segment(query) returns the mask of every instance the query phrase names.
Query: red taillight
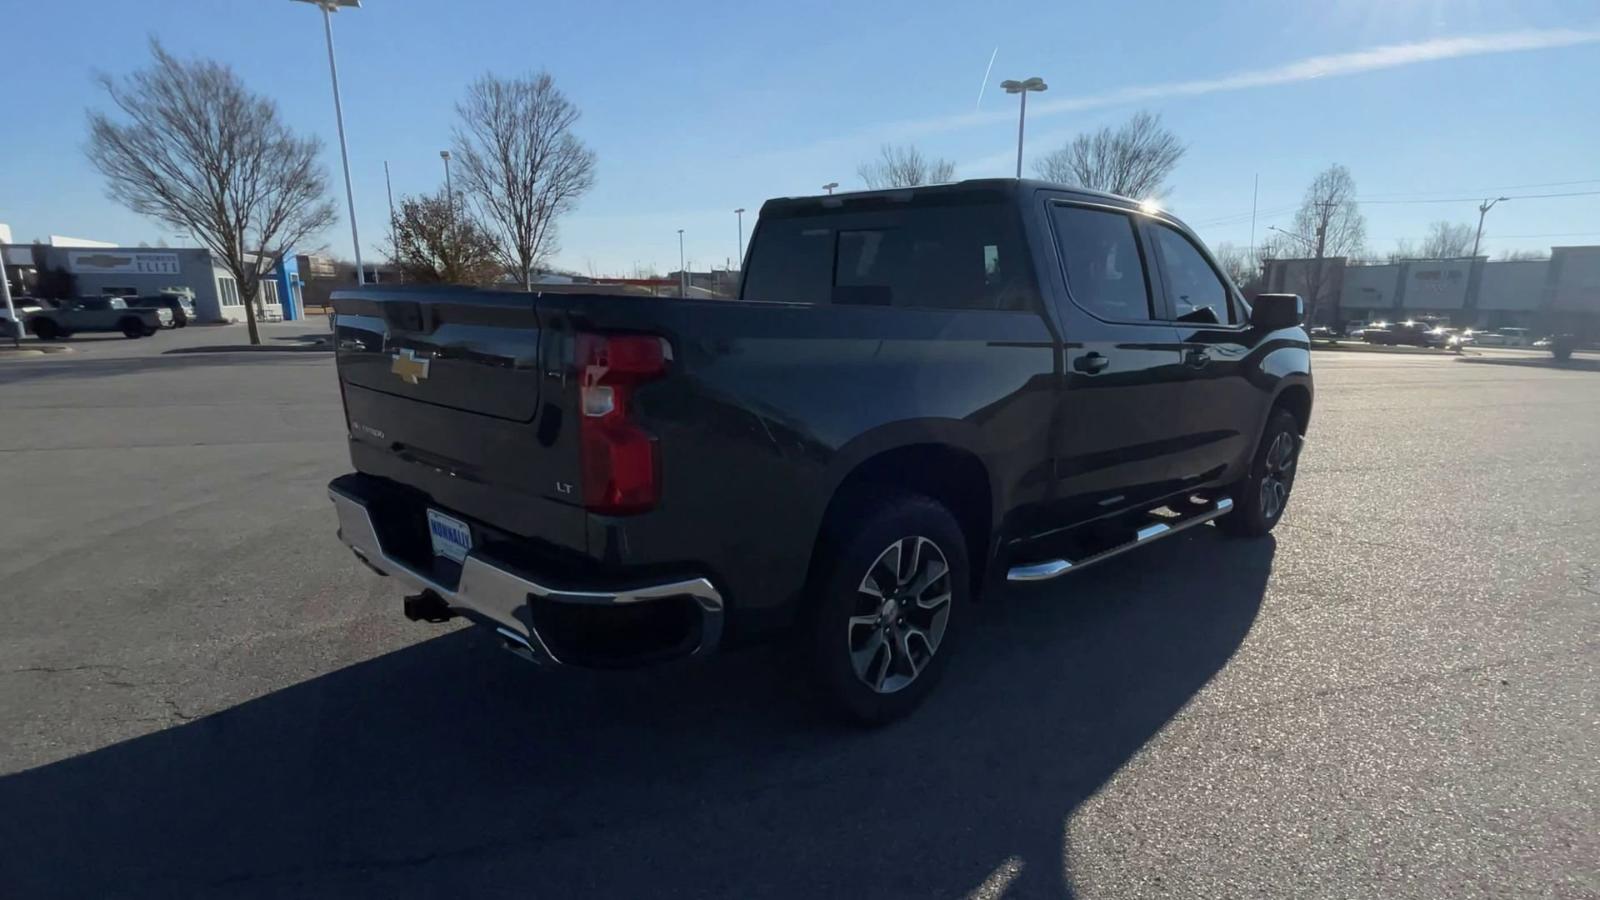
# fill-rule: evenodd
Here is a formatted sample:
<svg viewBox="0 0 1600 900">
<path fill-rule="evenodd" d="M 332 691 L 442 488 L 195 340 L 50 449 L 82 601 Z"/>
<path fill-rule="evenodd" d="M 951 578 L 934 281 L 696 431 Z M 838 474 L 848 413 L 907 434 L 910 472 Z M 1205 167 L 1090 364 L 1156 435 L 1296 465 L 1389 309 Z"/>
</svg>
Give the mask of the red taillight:
<svg viewBox="0 0 1600 900">
<path fill-rule="evenodd" d="M 636 387 L 665 374 L 669 355 L 665 340 L 654 336 L 581 334 L 577 336 L 575 356 L 580 380 L 580 429 L 584 507 L 593 512 L 612 515 L 642 512 L 653 507 L 660 497 L 660 470 L 656 438 L 631 421 L 629 405 Z"/>
</svg>

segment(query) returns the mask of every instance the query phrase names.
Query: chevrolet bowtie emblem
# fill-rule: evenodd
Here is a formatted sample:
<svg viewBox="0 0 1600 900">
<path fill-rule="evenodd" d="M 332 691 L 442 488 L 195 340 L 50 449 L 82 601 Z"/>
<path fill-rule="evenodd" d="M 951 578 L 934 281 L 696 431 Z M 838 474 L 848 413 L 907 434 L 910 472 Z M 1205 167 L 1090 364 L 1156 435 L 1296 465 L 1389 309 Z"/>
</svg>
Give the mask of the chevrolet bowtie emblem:
<svg viewBox="0 0 1600 900">
<path fill-rule="evenodd" d="M 408 384 L 415 385 L 429 377 L 430 359 L 425 356 L 419 357 L 415 351 L 408 348 L 399 350 L 394 357 L 391 367 L 391 373 L 397 375 Z"/>
</svg>

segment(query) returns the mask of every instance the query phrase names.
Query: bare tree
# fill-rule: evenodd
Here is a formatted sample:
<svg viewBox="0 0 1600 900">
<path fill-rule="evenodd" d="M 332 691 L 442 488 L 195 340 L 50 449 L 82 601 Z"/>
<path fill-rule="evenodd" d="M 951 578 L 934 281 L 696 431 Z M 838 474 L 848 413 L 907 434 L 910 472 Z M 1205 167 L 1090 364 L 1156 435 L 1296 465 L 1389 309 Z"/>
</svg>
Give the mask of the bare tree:
<svg viewBox="0 0 1600 900">
<path fill-rule="evenodd" d="M 1412 241 L 1405 239 L 1398 239 L 1394 247 L 1387 255 L 1387 261 L 1393 263 L 1409 259 L 1417 259 L 1419 255 Z"/>
<path fill-rule="evenodd" d="M 445 195 L 403 197 L 398 206 L 389 239 L 389 256 L 408 280 L 422 283 L 483 284 L 498 280 L 505 271 L 495 236 L 465 210 L 460 199 L 456 197 L 453 210 L 451 200 Z"/>
<path fill-rule="evenodd" d="M 1548 251 L 1529 249 L 1505 251 L 1499 258 L 1504 261 L 1536 261 L 1551 259 Z"/>
<path fill-rule="evenodd" d="M 1144 200 L 1165 194 L 1169 189 L 1163 184 L 1186 152 L 1186 147 L 1174 133 L 1162 126 L 1160 116 L 1142 110 L 1118 129 L 1103 128 L 1092 134 L 1079 134 L 1068 144 L 1049 153 L 1035 163 L 1035 171 L 1042 179 Z"/>
<path fill-rule="evenodd" d="M 322 143 L 315 136 L 297 137 L 280 118 L 274 101 L 250 91 L 229 67 L 210 60 L 179 61 L 152 39 L 153 65 L 117 81 L 104 74 L 97 77 L 114 105 L 117 117 L 91 110 L 86 155 L 106 178 L 109 197 L 134 211 L 190 233 L 221 260 L 234 279 L 244 304 L 251 344 L 260 344 L 255 312 L 260 282 L 283 253 L 337 221 L 334 205 L 327 197 L 326 174 L 318 162 Z"/>
<path fill-rule="evenodd" d="M 907 187 L 948 182 L 955 180 L 955 165 L 949 160 L 925 158 L 914 144 L 900 147 L 885 144 L 881 147 L 879 159 L 861 164 L 858 168 L 858 175 L 870 189 Z"/>
<path fill-rule="evenodd" d="M 1292 233 L 1297 245 L 1296 252 L 1309 260 L 1304 269 L 1303 283 L 1308 323 L 1314 323 L 1320 303 L 1327 298 L 1333 301 L 1333 321 L 1337 324 L 1339 313 L 1337 292 L 1328 290 L 1333 280 L 1330 276 L 1334 266 L 1324 260 L 1342 257 L 1359 257 L 1364 250 L 1365 222 L 1356 200 L 1356 185 L 1346 166 L 1335 164 L 1317 175 L 1308 189 L 1294 218 Z"/>
<path fill-rule="evenodd" d="M 1472 250 L 1475 236 L 1473 226 L 1465 223 L 1451 223 L 1440 219 L 1431 224 L 1421 246 L 1421 253 L 1424 258 L 1452 258 L 1468 256 Z"/>
<path fill-rule="evenodd" d="M 469 87 L 466 98 L 456 106 L 460 121 L 455 130 L 455 146 L 464 185 L 482 212 L 484 222 L 497 237 L 503 262 L 529 289 L 538 266 L 556 250 L 559 218 L 574 208 L 578 200 L 594 183 L 595 155 L 571 130 L 581 112 L 556 86 L 548 72 L 508 79 L 486 73 Z"/>
<path fill-rule="evenodd" d="M 1252 287 L 1261 278 L 1261 268 L 1258 261 L 1251 258 L 1247 248 L 1228 242 L 1221 242 L 1212 249 L 1216 260 L 1233 283 L 1242 290 Z"/>
</svg>

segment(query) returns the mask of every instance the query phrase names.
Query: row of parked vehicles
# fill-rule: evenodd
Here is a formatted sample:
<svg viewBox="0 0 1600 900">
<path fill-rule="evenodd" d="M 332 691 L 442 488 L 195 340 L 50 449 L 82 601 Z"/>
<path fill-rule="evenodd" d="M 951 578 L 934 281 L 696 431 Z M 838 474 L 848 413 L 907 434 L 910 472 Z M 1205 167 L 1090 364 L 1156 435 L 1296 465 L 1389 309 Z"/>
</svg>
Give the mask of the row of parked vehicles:
<svg viewBox="0 0 1600 900">
<path fill-rule="evenodd" d="M 149 336 L 164 328 L 182 328 L 197 319 L 192 299 L 185 294 L 173 292 L 142 296 L 112 297 L 86 297 L 61 300 L 27 297 L 15 299 L 13 307 L 29 333 L 43 340 L 65 339 L 79 333 L 121 333 L 129 339 Z M 0 305 L 0 329 L 8 338 L 16 334 L 16 325 Z"/>
<path fill-rule="evenodd" d="M 1460 351 L 1470 346 L 1548 349 L 1563 358 L 1579 345 L 1574 337 L 1557 335 L 1538 337 L 1529 328 L 1507 327 L 1491 330 L 1453 327 L 1438 320 L 1411 319 L 1393 323 L 1382 321 L 1354 323 L 1346 329 L 1345 336 L 1376 345 L 1434 347 Z M 1331 329 L 1321 327 L 1313 329 L 1314 337 L 1334 337 Z"/>
</svg>

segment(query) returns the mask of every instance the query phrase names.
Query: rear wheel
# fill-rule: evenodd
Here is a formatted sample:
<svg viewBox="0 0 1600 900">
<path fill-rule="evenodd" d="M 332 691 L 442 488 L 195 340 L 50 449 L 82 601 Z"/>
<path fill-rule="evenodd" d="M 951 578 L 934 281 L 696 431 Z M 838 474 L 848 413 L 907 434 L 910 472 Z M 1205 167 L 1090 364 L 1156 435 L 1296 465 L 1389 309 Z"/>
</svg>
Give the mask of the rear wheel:
<svg viewBox="0 0 1600 900">
<path fill-rule="evenodd" d="M 934 687 L 947 661 L 953 618 L 962 614 L 971 586 L 964 534 L 948 510 L 928 497 L 896 493 L 857 507 L 859 513 L 840 515 L 827 536 L 812 600 L 808 655 L 833 708 L 857 722 L 874 725 L 909 714 Z"/>
<path fill-rule="evenodd" d="M 120 324 L 120 330 L 125 337 L 130 339 L 144 337 L 149 333 L 145 325 L 137 319 L 130 318 L 123 320 Z"/>
<path fill-rule="evenodd" d="M 1273 410 L 1246 475 L 1233 485 L 1228 492 L 1234 503 L 1234 510 L 1217 520 L 1218 527 L 1231 536 L 1258 537 L 1268 534 L 1281 518 L 1286 508 L 1295 477 L 1301 443 L 1296 418 L 1282 408 Z"/>
<path fill-rule="evenodd" d="M 41 318 L 30 321 L 28 326 L 35 336 L 43 340 L 53 340 L 63 335 L 57 323 L 50 319 Z"/>
</svg>

